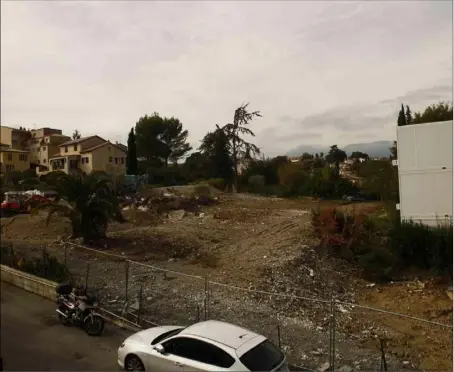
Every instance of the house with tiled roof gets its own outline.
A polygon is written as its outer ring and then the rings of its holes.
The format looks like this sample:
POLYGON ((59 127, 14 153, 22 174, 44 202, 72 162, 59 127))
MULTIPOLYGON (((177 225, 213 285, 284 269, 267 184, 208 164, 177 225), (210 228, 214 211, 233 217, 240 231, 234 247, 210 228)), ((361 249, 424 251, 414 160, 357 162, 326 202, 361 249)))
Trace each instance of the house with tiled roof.
POLYGON ((125 174, 126 170, 126 151, 122 148, 96 135, 69 140, 59 144, 59 153, 49 157, 49 161, 47 166, 40 166, 38 172, 39 175, 45 174, 51 171, 62 171, 68 174, 79 172, 88 174, 94 171, 102 171, 113 174, 125 174))

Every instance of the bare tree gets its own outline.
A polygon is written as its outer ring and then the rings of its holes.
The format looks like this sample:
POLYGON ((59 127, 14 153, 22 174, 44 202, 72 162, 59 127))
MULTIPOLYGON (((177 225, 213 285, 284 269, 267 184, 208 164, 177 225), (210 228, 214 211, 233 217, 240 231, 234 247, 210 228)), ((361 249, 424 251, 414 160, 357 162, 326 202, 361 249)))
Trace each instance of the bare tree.
POLYGON ((80 132, 76 129, 75 129, 72 135, 72 139, 74 140, 82 138, 81 137, 81 136, 80 132))
POLYGON ((256 155, 260 154, 260 149, 255 145, 244 140, 241 136, 248 135, 255 137, 255 134, 250 129, 246 127, 249 123, 252 120, 256 117, 262 117, 259 111, 250 112, 247 110, 249 103, 248 103, 241 106, 235 110, 233 123, 229 123, 222 127, 222 128, 226 134, 230 144, 230 148, 234 170, 234 181, 233 179, 234 192, 237 192, 238 180, 238 161, 247 155, 256 155))

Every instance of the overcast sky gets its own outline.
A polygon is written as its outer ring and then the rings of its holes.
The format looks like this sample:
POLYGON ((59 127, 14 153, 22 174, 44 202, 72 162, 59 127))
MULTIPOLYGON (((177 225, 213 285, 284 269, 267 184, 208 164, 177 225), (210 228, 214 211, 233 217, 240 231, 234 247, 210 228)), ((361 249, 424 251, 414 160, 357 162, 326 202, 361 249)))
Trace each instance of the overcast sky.
POLYGON ((98 134, 108 139, 126 142, 127 133, 140 116, 158 111, 161 115, 178 117, 189 131, 190 142, 194 145, 215 125, 232 121, 234 109, 244 101, 264 115, 251 126, 257 135, 256 142, 269 155, 285 152, 299 144, 345 144, 394 138, 397 112, 402 101, 416 111, 440 100, 452 100, 452 38, 453 16, 452 1, 431 1, 382 1, 328 2, 318 1, 264 2, 206 1, 201 2, 115 1, 1 1, 1 124, 10 126, 41 127, 59 127, 69 135, 76 127, 83 135, 98 134))

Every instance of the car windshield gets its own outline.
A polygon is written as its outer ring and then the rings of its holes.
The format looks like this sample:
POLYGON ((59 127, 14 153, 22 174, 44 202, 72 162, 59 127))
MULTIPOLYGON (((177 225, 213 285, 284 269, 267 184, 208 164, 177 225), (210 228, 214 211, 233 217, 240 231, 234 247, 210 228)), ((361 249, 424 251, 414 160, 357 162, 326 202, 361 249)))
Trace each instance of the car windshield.
POLYGON ((179 334, 185 328, 181 328, 181 329, 172 330, 164 333, 155 338, 152 342, 151 345, 154 345, 161 342, 166 339, 172 336, 179 334))
POLYGON ((241 363, 245 366, 251 371, 270 371, 279 366, 282 362, 284 358, 284 354, 272 343, 268 340, 264 341, 244 354, 240 358, 241 363))

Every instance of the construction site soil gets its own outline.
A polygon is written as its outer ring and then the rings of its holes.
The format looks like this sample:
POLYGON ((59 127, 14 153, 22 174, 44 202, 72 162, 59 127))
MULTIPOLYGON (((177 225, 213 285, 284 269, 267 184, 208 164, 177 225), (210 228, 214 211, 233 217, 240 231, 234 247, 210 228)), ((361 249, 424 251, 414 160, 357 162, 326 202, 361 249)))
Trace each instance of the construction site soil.
MULTIPOLYGON (((452 303, 443 284, 415 279, 410 281, 382 284, 371 283, 361 279, 361 271, 346 262, 331 258, 317 250, 318 242, 312 231, 311 212, 314 208, 332 206, 333 202, 304 199, 293 200, 249 195, 216 193, 213 203, 176 203, 174 208, 154 209, 151 201, 146 207, 125 203, 124 214, 128 222, 110 224, 108 237, 101 247, 91 247, 102 253, 60 243, 70 235, 70 222, 57 217, 46 227, 44 214, 18 216, 13 222, 8 218, 3 218, 2 244, 11 243, 19 256, 33 257, 41 254, 43 248, 66 263, 75 278, 85 279, 89 263, 89 287, 100 290, 103 306, 121 314, 139 306, 145 318, 159 324, 187 324, 206 317, 233 322, 258 331, 280 344, 293 364, 316 370, 324 370, 329 360, 331 299, 338 301, 335 314, 336 367, 346 372, 350 370, 380 370, 380 339, 384 339, 388 370, 452 370, 452 329, 396 316, 391 311, 452 325, 452 303), (363 309, 361 305, 389 311, 384 313, 363 309), (137 302, 140 292, 142 300, 140 306, 137 302), (127 264, 124 257, 134 261, 127 264)), ((189 191, 184 189, 167 191, 169 198, 184 199, 189 191)), ((355 204, 354 208, 370 208, 374 203, 355 204)))

